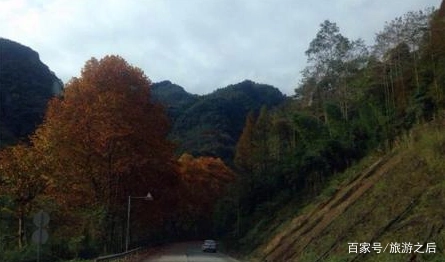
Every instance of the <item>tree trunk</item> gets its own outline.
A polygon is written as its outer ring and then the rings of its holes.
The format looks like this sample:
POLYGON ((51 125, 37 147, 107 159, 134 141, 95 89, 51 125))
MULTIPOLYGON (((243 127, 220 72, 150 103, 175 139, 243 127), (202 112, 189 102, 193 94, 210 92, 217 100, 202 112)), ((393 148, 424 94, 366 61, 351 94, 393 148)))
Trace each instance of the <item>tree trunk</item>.
POLYGON ((18 217, 18 245, 19 249, 21 249, 23 248, 24 240, 24 217, 22 213, 20 213, 18 217))

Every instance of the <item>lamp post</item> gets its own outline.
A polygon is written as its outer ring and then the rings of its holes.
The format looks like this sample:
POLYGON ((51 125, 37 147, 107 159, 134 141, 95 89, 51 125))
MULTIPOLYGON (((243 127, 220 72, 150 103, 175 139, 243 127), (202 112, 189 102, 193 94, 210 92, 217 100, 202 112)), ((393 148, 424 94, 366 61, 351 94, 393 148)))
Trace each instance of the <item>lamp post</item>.
POLYGON ((126 253, 128 251, 130 235, 130 217, 131 203, 131 199, 140 199, 149 200, 153 200, 153 198, 150 192, 148 192, 147 196, 141 197, 133 197, 129 195, 128 197, 127 212, 127 221, 126 240, 126 247, 125 249, 126 253))

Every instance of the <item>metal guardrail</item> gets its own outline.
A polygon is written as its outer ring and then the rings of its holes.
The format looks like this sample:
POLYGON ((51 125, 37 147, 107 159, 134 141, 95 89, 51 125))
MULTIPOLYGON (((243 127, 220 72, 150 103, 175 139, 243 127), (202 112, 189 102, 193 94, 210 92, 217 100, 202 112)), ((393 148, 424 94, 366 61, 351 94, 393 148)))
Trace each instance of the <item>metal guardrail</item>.
POLYGON ((137 251, 141 250, 143 248, 139 247, 128 251, 116 254, 113 254, 99 257, 94 260, 95 262, 104 261, 108 261, 116 259, 121 258, 137 251))

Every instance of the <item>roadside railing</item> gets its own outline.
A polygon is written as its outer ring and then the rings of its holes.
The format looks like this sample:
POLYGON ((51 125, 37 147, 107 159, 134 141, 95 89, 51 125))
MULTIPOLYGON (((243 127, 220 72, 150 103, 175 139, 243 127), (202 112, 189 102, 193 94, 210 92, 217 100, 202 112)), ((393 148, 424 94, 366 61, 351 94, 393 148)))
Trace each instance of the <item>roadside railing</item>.
POLYGON ((128 251, 116 254, 113 254, 99 257, 94 260, 95 262, 104 261, 109 261, 117 259, 122 258, 133 253, 142 249, 143 248, 139 247, 128 251))

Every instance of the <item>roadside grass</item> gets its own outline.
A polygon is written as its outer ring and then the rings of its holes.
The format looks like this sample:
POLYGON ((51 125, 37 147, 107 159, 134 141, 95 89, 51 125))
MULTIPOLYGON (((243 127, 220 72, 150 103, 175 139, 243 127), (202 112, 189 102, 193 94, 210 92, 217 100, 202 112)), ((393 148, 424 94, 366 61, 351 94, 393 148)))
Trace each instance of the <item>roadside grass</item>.
MULTIPOLYGON (((330 177, 326 183, 324 188, 318 196, 313 199, 308 199, 303 202, 299 199, 292 199, 281 208, 273 212, 275 216, 267 216, 257 223, 254 226, 241 241, 243 248, 248 253, 262 243, 264 243, 280 232, 286 231, 293 222, 293 218, 303 214, 308 214, 317 209, 337 193, 339 189, 354 181, 360 174, 360 172, 370 166, 382 156, 382 152, 377 152, 376 154, 372 154, 358 162, 344 172, 342 173, 337 173, 330 177)), ((254 260, 258 252, 254 252, 245 256, 249 259, 254 260)))
MULTIPOLYGON (((414 255, 417 261, 445 261, 445 135, 443 123, 437 122, 430 124, 416 127, 408 134, 399 138, 394 154, 399 161, 389 170, 363 195, 353 203, 329 225, 310 243, 298 257, 299 261, 409 261, 414 255), (436 247, 435 253, 430 254, 410 253, 398 254, 390 252, 390 243, 404 243, 416 244, 434 243, 436 247), (379 243, 384 247, 388 245, 386 252, 377 253, 372 250, 370 254, 349 253, 349 243, 379 243)), ((291 202, 277 213, 277 218, 272 220, 269 218, 255 228, 246 238, 259 237, 262 244, 251 254, 250 258, 261 257, 261 252, 270 241, 276 241, 273 236, 293 233, 289 229, 293 219, 301 215, 307 215, 321 206, 332 198, 339 190, 352 182, 381 156, 380 152, 367 157, 344 172, 332 176, 319 196, 312 201, 303 206, 291 202)))
MULTIPOLYGON (((312 249, 319 254, 325 253, 328 247, 336 246, 336 242, 342 243, 330 251, 335 258, 339 255, 348 253, 348 242, 369 243, 380 243, 384 246, 391 243, 400 243, 405 242, 426 244, 428 242, 434 242, 439 250, 444 250, 444 240, 445 202, 445 164, 445 135, 435 127, 421 127, 413 131, 412 136, 406 137, 398 150, 402 160, 391 171, 386 174, 376 183, 372 189, 363 196, 328 227, 318 241, 314 241, 312 249), (334 241, 325 236, 330 236, 334 241)), ((373 253, 365 255, 355 255, 359 261, 407 261, 413 254, 377 254, 373 253)), ((435 261, 441 254, 418 254, 420 261, 435 261)))

